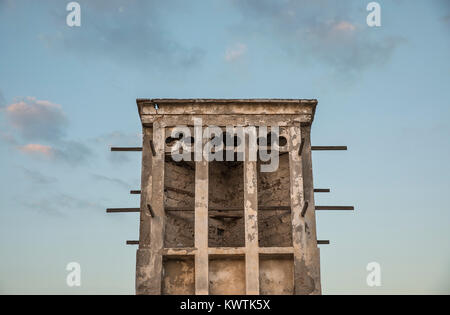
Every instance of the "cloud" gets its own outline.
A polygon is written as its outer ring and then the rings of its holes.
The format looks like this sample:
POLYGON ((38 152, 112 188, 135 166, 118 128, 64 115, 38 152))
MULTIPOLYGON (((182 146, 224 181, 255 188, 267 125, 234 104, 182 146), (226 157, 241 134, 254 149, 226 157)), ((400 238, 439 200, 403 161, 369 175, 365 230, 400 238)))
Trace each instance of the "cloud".
POLYGON ((171 68, 180 69, 189 68, 200 63, 204 55, 204 50, 200 47, 188 47, 179 43, 169 31, 167 22, 162 16, 167 15, 167 11, 183 10, 185 5, 184 1, 168 1, 152 0, 146 1, 112 0, 80 1, 81 11, 81 27, 75 28, 67 27, 61 30, 60 24, 65 22, 67 12, 54 11, 55 21, 58 25, 58 31, 40 34, 38 38, 50 49, 62 49, 69 53, 74 53, 88 58, 103 59, 107 58, 117 63, 125 63, 133 65, 145 70, 149 67, 171 68))
POLYGON ((103 205, 76 197, 63 193, 58 193, 48 198, 43 198, 39 200, 34 200, 30 201, 26 200, 21 202, 28 210, 33 211, 37 211, 44 214, 51 216, 58 217, 67 217, 67 213, 72 213, 75 211, 78 213, 83 210, 97 210, 105 208, 103 205))
POLYGON ((352 32, 356 30, 356 26, 351 23, 347 21, 342 21, 333 25, 333 30, 341 32, 352 32))
POLYGON ((21 152, 29 156, 37 158, 44 158, 50 160, 67 163, 71 165, 77 165, 86 162, 92 154, 91 148, 80 142, 66 139, 68 124, 68 120, 63 110, 61 105, 45 100, 39 100, 34 97, 27 97, 18 100, 2 108, 2 109, 11 130, 0 133, 0 139, 9 144, 14 146, 21 152))
POLYGON ((76 165, 83 164, 87 162, 89 157, 93 156, 92 150, 86 145, 82 143, 77 141, 70 140, 68 141, 60 141, 57 146, 54 150, 55 159, 72 165, 76 165))
POLYGON ((76 197, 74 197, 70 195, 62 193, 60 193, 52 199, 54 202, 59 208, 76 210, 99 209, 105 208, 103 206, 103 205, 76 197))
POLYGON ((17 146, 18 144, 17 140, 11 132, 0 132, 0 139, 6 143, 17 146))
POLYGON ((25 176, 31 181, 36 184, 43 185, 45 185, 55 183, 58 181, 57 178, 48 176, 43 174, 40 172, 35 170, 31 170, 24 167, 21 167, 22 170, 25 176))
POLYGON ((50 200, 44 199, 45 200, 30 201, 26 200, 22 200, 21 203, 27 210, 41 213, 50 216, 60 218, 64 218, 68 216, 63 212, 52 202, 50 200))
POLYGON ((239 44, 235 44, 233 47, 227 48, 225 55, 225 60, 229 62, 232 62, 242 57, 247 51, 247 47, 245 44, 237 43, 239 44))
POLYGON ((382 36, 380 32, 375 32, 365 24, 367 13, 364 6, 352 1, 318 0, 314 1, 300 0, 282 0, 278 1, 262 0, 234 0, 233 4, 242 13, 243 21, 233 29, 238 36, 259 37, 266 41, 273 41, 294 60, 300 63, 319 62, 335 72, 345 74, 349 74, 364 70, 372 66, 385 63, 400 44, 405 40, 399 36, 382 36))
POLYGON ((85 163, 92 154, 92 152, 90 148, 83 144, 75 141, 59 141, 57 147, 35 143, 31 143, 24 145, 18 146, 18 149, 23 153, 27 155, 32 157, 43 158, 50 160, 66 163, 72 165, 77 165, 85 163))
MULTIPOLYGON (((142 146, 142 133, 126 133, 119 131, 114 131, 100 136, 99 136, 91 140, 97 147, 103 147, 108 149, 113 146, 124 146, 137 147, 142 146)), ((131 161, 129 152, 109 152, 108 157, 109 161, 115 164, 122 164, 131 161)))
POLYGON ((19 146, 19 150, 24 153, 29 155, 36 156, 42 156, 48 158, 50 158, 54 156, 54 151, 52 147, 45 145, 30 143, 32 144, 28 144, 21 146, 19 146))
POLYGON ((121 179, 113 178, 97 174, 92 174, 92 178, 96 179, 95 180, 112 183, 128 189, 131 187, 129 184, 122 180, 121 179))
POLYGON ((5 110, 6 117, 14 128, 18 131, 23 138, 27 140, 57 140, 64 136, 68 121, 60 105, 44 100, 38 100, 32 97, 28 97, 7 106, 5 110))

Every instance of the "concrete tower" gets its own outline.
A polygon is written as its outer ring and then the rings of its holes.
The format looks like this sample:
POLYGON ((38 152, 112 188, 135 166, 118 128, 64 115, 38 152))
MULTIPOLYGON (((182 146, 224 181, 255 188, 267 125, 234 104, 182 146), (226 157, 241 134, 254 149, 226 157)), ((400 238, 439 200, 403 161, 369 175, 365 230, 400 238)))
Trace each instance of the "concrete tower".
MULTIPOLYGON (((138 244, 136 264, 136 294, 321 294, 320 259, 318 244, 329 242, 316 239, 316 210, 352 210, 352 207, 315 207, 311 150, 342 150, 346 147, 311 147, 310 134, 317 101, 300 99, 138 99, 137 103, 143 129, 143 148, 113 148, 113 151, 142 151, 141 191, 131 191, 142 194, 140 208, 130 209, 108 209, 108 212, 140 211, 139 241, 129 241, 128 244, 138 244), (201 153, 205 145, 212 137, 204 137, 207 126, 215 126, 223 130, 223 161, 210 161, 201 153), (278 165, 274 171, 262 171, 262 166, 270 162, 250 153, 252 143, 260 150, 271 153, 270 143, 276 135, 279 149, 277 153, 278 165), (185 155, 183 160, 175 161, 171 153, 176 148, 185 155), (173 136, 172 131, 178 126, 183 126, 183 137, 173 136), (267 134, 268 144, 258 141, 267 134), (244 130, 243 137, 238 137, 237 128, 244 130), (271 127, 278 127, 278 134, 271 133, 271 127), (225 158, 228 149, 234 160, 225 158), (239 147, 246 153, 239 156, 239 147), (182 141, 185 151, 179 149, 182 141), (201 154, 195 156, 197 148, 201 154)), ((328 192, 328 189, 316 189, 316 192, 328 192)))

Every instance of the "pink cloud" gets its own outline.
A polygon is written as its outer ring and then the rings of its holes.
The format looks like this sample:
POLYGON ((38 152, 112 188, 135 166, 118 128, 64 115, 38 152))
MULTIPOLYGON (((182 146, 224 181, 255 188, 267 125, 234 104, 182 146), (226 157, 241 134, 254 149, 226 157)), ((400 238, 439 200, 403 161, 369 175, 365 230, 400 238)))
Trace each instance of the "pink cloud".
POLYGON ((53 148, 50 146, 38 144, 26 144, 28 145, 21 146, 20 145, 19 150, 26 154, 35 155, 41 155, 47 157, 52 157, 54 152, 53 148))
POLYGON ((65 133, 67 123, 67 119, 60 105, 44 100, 38 100, 33 97, 27 97, 7 106, 5 109, 6 116, 11 124, 21 135, 26 140, 59 140, 65 133))
POLYGON ((236 60, 242 57, 247 51, 247 46, 244 44, 239 43, 235 45, 234 46, 227 49, 225 55, 225 60, 229 62, 231 62, 236 60))
POLYGON ((61 110, 61 106, 58 104, 54 104, 48 101, 44 100, 38 100, 33 97, 27 97, 26 99, 9 105, 7 106, 6 111, 11 114, 33 114, 38 115, 44 109, 55 110, 61 110))
POLYGON ((12 104, 0 108, 1 112, 5 115, 6 119, 9 124, 10 130, 4 132, 0 130, 0 140, 9 144, 22 153, 34 158, 46 159, 57 162, 61 161, 73 165, 77 165, 86 162, 87 158, 92 155, 90 148, 86 145, 80 142, 66 139, 66 133, 68 125, 68 120, 63 110, 61 105, 45 100, 39 100, 34 97, 17 98, 12 104), (45 143, 45 145, 38 143, 45 143))
POLYGON ((341 21, 333 26, 333 30, 337 31, 346 32, 352 32, 356 30, 356 26, 349 22, 345 21, 341 21))

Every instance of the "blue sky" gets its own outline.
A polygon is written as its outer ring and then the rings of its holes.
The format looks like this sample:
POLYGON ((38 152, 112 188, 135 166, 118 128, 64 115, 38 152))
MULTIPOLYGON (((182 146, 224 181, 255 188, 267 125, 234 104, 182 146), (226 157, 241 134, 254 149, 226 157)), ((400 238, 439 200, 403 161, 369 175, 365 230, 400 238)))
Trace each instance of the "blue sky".
POLYGON ((368 1, 297 0, 137 1, 113 0, 81 1, 81 28, 66 26, 66 1, 18 1, 0 0, 0 250, 0 293, 105 293, 134 294, 135 247, 124 245, 125 240, 138 238, 138 214, 106 216, 105 207, 138 207, 140 197, 128 195, 128 189, 138 189, 140 181, 140 153, 110 153, 109 146, 140 145, 141 130, 135 98, 315 98, 319 100, 312 138, 314 145, 348 145, 348 152, 313 152, 315 187, 331 187, 331 194, 316 194, 316 204, 356 205, 355 213, 318 213, 318 239, 331 239, 331 245, 321 247, 321 265, 323 292, 327 294, 450 293, 450 171, 450 88, 450 3, 444 0, 422 1, 381 1, 382 27, 369 28, 366 23, 368 1), (82 269, 82 287, 69 289, 66 284, 66 263, 78 261, 82 269), (366 264, 373 261, 380 262, 382 270, 382 287, 366 286, 366 264))

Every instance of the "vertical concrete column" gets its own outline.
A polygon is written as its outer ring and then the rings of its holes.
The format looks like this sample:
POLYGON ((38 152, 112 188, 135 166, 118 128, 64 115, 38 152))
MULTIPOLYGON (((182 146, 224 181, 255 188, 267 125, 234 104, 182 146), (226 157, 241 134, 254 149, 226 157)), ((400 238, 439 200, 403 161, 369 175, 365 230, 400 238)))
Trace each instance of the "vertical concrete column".
POLYGON ((245 242, 246 252, 245 257, 246 279, 246 295, 259 295, 259 266, 258 233, 258 220, 257 211, 258 207, 257 180, 257 161, 251 161, 249 151, 250 146, 249 139, 250 138, 256 139, 256 128, 248 128, 248 132, 246 133, 244 171, 244 202, 245 234, 245 242), (253 132, 255 134, 248 135, 253 132))
POLYGON ((136 294, 147 294, 150 287, 150 270, 152 267, 150 264, 150 242, 151 220, 150 214, 148 213, 147 204, 151 202, 152 186, 152 154, 149 141, 153 139, 153 132, 152 128, 143 128, 143 142, 141 178, 140 213, 139 242, 139 249, 137 250, 136 263, 136 280, 135 284, 136 294))
POLYGON ((313 175, 311 149, 311 141, 310 136, 311 126, 301 126, 302 137, 305 141, 303 149, 302 160, 302 164, 304 195, 305 200, 308 201, 308 208, 304 218, 305 223, 306 241, 307 246, 306 249, 306 265, 308 273, 314 282, 314 290, 311 294, 321 294, 320 263, 320 250, 317 245, 316 224, 315 207, 314 194, 313 175))
POLYGON ((150 216, 151 224, 150 237, 151 241, 149 247, 150 251, 149 258, 149 264, 151 267, 146 275, 149 279, 149 285, 146 289, 145 295, 146 294, 160 295, 163 270, 162 261, 162 252, 164 248, 165 211, 164 210, 164 184, 165 154, 164 150, 165 142, 165 129, 161 126, 159 122, 155 122, 153 126, 153 143, 155 154, 152 159, 152 189, 150 202, 147 203, 152 207, 154 214, 153 218, 151 215, 147 205, 145 205, 145 210, 150 216))
POLYGON ((294 259, 294 294, 309 294, 313 292, 315 287, 314 281, 308 274, 306 266, 306 240, 305 233, 306 227, 304 218, 302 218, 301 214, 304 203, 303 178, 302 173, 302 156, 298 154, 301 141, 301 133, 300 126, 290 126, 289 131, 290 150, 289 155, 290 179, 291 220, 292 224, 294 259))
MULTIPOLYGON (((208 278, 209 268, 208 243, 208 214, 209 172, 209 166, 208 162, 202 154, 202 160, 194 162, 196 166, 195 169, 195 246, 197 250, 195 256, 195 291, 196 295, 207 295, 209 292, 209 282, 208 278)), ((196 141, 201 141, 197 139, 202 139, 202 134, 197 134, 196 131, 195 136, 196 141)), ((201 148, 203 151, 203 144, 201 148)))

